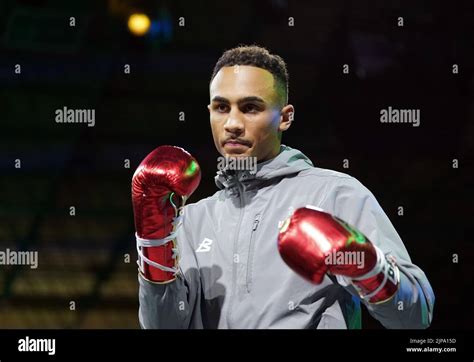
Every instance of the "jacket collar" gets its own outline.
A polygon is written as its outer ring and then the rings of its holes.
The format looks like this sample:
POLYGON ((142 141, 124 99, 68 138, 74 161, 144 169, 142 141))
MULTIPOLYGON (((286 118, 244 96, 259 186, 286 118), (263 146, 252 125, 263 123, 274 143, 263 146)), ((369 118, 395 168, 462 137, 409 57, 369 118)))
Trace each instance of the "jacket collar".
POLYGON ((255 173, 252 173, 248 170, 237 170, 226 168, 218 171, 215 177, 215 182, 217 187, 222 190, 232 191, 240 187, 246 190, 258 186, 264 182, 274 179, 289 176, 298 173, 303 170, 313 167, 312 161, 300 151, 281 144, 279 154, 274 158, 257 164, 257 169, 255 173))

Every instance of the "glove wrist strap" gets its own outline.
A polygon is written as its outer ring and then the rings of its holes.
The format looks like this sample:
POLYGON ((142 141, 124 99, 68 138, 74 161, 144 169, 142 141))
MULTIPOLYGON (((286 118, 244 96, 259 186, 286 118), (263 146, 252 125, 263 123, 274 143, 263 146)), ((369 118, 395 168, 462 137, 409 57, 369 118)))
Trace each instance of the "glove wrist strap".
POLYGON ((351 279, 351 284, 355 287, 359 294, 360 298, 370 303, 382 303, 392 298, 396 293, 398 289, 400 280, 399 270, 393 257, 390 254, 384 255, 380 249, 374 246, 377 252, 378 259, 375 267, 368 273, 356 279, 351 279))

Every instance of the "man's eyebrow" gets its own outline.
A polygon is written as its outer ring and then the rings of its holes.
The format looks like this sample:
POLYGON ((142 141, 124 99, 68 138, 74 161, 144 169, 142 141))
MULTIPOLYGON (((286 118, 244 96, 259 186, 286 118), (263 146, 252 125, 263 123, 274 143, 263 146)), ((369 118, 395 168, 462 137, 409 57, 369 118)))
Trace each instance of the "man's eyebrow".
MULTIPOLYGON (((246 97, 239 99, 237 103, 240 104, 247 102, 251 102, 266 103, 262 98, 255 96, 250 96, 246 97)), ((225 103, 229 104, 230 103, 228 99, 220 96, 215 96, 212 100, 212 102, 218 102, 225 103)))
POLYGON ((238 102, 239 104, 247 102, 251 102, 266 103, 262 98, 255 96, 248 96, 250 97, 245 97, 241 99, 238 100, 238 102))
POLYGON ((211 101, 213 102, 230 103, 229 100, 223 97, 219 96, 215 96, 211 101))

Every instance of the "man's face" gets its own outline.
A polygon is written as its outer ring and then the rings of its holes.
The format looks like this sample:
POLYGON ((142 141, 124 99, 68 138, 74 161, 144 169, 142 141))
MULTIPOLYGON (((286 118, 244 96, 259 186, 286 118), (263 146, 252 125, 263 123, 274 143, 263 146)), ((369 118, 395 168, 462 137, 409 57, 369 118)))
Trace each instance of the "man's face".
POLYGON ((210 112, 210 121, 215 145, 220 154, 226 157, 241 157, 250 156, 257 157, 258 162, 274 158, 279 152, 280 145, 279 136, 279 131, 286 130, 289 126, 286 115, 292 106, 287 106, 282 110, 278 104, 278 96, 274 82, 274 76, 269 72, 261 68, 250 66, 234 66, 221 68, 210 85, 210 94, 211 102, 208 107, 210 112))

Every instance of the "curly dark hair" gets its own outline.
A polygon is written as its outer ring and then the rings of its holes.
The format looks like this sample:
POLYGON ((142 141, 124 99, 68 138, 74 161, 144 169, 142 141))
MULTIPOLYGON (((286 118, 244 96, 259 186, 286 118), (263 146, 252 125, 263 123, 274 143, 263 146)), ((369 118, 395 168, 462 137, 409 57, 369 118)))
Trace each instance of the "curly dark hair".
POLYGON ((288 104, 288 91, 289 93, 288 81, 289 77, 285 62, 281 57, 275 54, 271 54, 266 48, 256 45, 239 45, 239 46, 225 51, 215 65, 211 78, 211 82, 222 67, 238 65, 246 65, 258 67, 267 70, 272 74, 276 81, 279 102, 282 106, 288 104))

